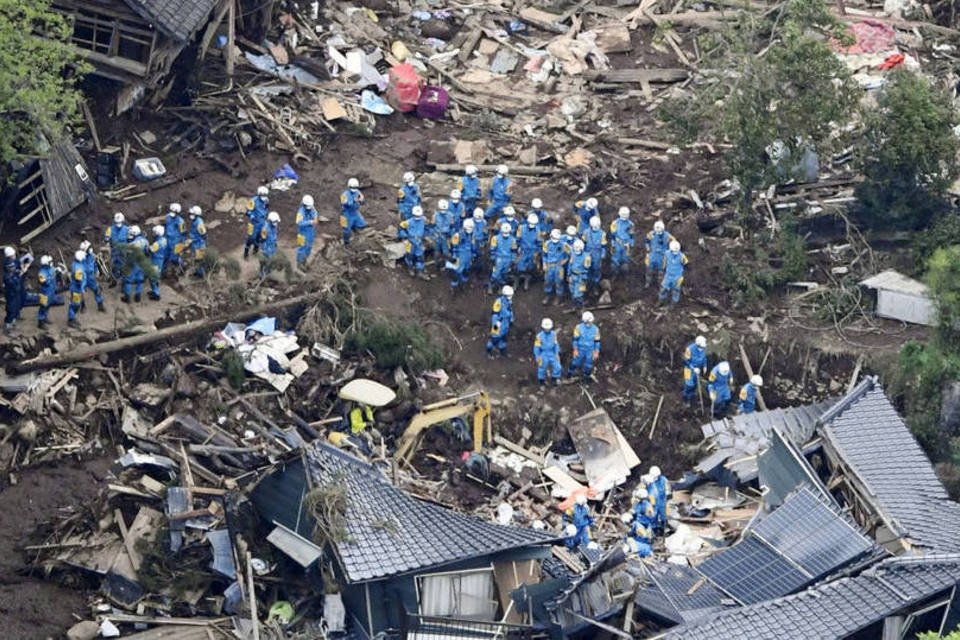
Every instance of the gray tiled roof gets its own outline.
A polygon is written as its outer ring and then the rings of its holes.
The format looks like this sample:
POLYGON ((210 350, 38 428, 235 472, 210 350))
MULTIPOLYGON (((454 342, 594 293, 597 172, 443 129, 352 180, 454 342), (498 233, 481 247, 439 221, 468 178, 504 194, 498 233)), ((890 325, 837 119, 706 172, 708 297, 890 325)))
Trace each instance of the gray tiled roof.
POLYGON ((648 562, 642 564, 648 583, 640 586, 635 593, 634 602, 638 609, 675 623, 692 622, 733 603, 730 599, 692 567, 666 562, 648 562))
POLYGON ((345 518, 345 537, 333 546, 349 582, 362 582, 466 560, 515 548, 546 544, 558 539, 555 534, 524 528, 500 525, 418 500, 390 484, 377 468, 324 443, 318 443, 306 450, 306 466, 314 487, 343 482, 347 490, 345 518))
POLYGON ((190 40, 195 32, 206 22, 217 0, 123 0, 139 15, 152 23, 156 28, 177 40, 183 42, 190 40))
POLYGON ((960 583, 960 554, 888 559, 857 576, 826 583, 797 594, 715 614, 705 620, 673 628, 665 634, 664 639, 715 640, 749 638, 753 640, 778 640, 783 638, 826 639, 843 638, 891 614, 960 583))
POLYGON ((883 518, 898 534, 908 537, 915 544, 941 552, 960 551, 960 504, 951 500, 923 451, 875 379, 867 378, 847 397, 823 416, 821 432, 871 494, 873 502, 883 518))

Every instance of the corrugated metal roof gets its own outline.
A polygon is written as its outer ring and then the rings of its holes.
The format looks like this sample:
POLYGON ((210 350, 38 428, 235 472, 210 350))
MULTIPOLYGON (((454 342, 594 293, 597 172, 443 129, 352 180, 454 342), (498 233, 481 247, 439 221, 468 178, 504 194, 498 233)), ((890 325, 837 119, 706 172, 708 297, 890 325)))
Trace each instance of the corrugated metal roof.
POLYGON ((860 284, 870 288, 887 290, 925 297, 928 297, 928 289, 926 285, 921 282, 906 276, 894 270, 887 270, 861 281, 860 284))

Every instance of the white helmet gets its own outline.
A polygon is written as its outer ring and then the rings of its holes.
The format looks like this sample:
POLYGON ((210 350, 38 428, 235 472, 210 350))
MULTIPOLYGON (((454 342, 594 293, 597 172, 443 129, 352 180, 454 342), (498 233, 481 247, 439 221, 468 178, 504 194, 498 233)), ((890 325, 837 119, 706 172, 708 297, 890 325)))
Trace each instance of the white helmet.
POLYGON ((596 230, 601 228, 601 219, 597 216, 592 216, 589 221, 590 228, 596 230))
POLYGON ((419 206, 414 206, 412 210, 412 215, 415 217, 419 217, 423 216, 423 211, 422 207, 418 205, 419 206))
POLYGON ((278 223, 280 222, 280 217, 277 211, 272 211, 268 214, 267 219, 269 222, 278 223))
POLYGON ((4 249, 4 255, 6 258, 10 258, 15 257, 16 253, 15 249, 11 246, 6 246, 4 249))
POLYGON ((572 247, 574 252, 581 253, 584 249, 584 244, 582 240, 576 239, 573 243, 572 247))
POLYGON ((402 179, 404 183, 410 184, 415 182, 415 176, 413 172, 404 172, 402 179))
POLYGON ((268 196, 269 194, 269 188, 266 186, 260 186, 257 190, 257 195, 262 197, 264 196, 268 196))
POLYGON ((634 518, 633 513, 628 511, 621 514, 620 518, 623 523, 628 525, 632 522, 634 518))
POLYGON ((465 166, 465 174, 469 176, 472 176, 477 174, 477 168, 475 165, 469 164, 465 166))
POLYGON ((564 533, 567 537, 571 537, 577 534, 577 529, 576 525, 570 523, 565 526, 564 533))
POLYGON ((448 200, 442 199, 438 201, 438 208, 440 211, 444 211, 448 210, 449 206, 448 200))
POLYGON ((539 220, 537 215, 533 213, 529 213, 527 217, 527 224, 532 227, 536 226, 538 224, 539 220))
POLYGON ((450 193, 450 199, 455 202, 458 202, 461 198, 461 191, 458 189, 453 189, 450 193))
MULTIPOLYGON (((580 493, 576 496, 575 503, 582 505, 587 503, 587 497, 584 493, 580 493)), ((545 322, 550 322, 552 328, 552 323, 549 319, 545 319, 545 322)))
POLYGON ((193 205, 189 210, 190 217, 191 216, 197 216, 201 215, 202 211, 200 207, 196 205, 193 205))
POLYGON ((582 322, 589 324, 593 323, 595 318, 593 313, 589 311, 585 311, 582 315, 582 322))
POLYGON ((509 298, 514 295, 514 288, 509 285, 504 285, 501 290, 501 294, 509 298))
POLYGON ((531 202, 531 206, 536 209, 539 209, 543 207, 542 199, 538 198, 534 198, 531 202))
POLYGON ((128 232, 130 236, 135 237, 140 235, 141 233, 140 227, 137 225, 132 225, 131 227, 130 225, 128 232))
POLYGON ((642 500, 648 498, 649 494, 646 488, 641 484, 634 489, 633 495, 634 499, 638 500, 642 500))
POLYGON ((501 234, 505 235, 509 235, 511 233, 512 229, 511 225, 510 224, 505 222, 501 226, 500 230, 501 234))
POLYGON ((92 246, 90 242, 91 241, 85 240, 81 242, 80 246, 80 250, 85 252, 89 250, 92 246))
POLYGON ((302 205, 310 208, 314 207, 314 198, 310 195, 304 195, 301 202, 302 205))
POLYGON ((573 225, 569 225, 566 229, 566 235, 571 236, 575 236, 577 231, 575 226, 573 225))
POLYGON ((507 166, 508 165, 502 164, 497 167, 496 171, 498 175, 504 176, 508 174, 509 170, 507 166))
POLYGON ((359 180, 356 178, 350 178, 347 183, 347 187, 350 189, 358 189, 360 185, 359 184, 359 180))
POLYGON ((718 370, 721 374, 727 376, 730 372, 730 364, 726 361, 722 361, 717 366, 718 370))
POLYGON ((618 212, 618 217, 624 220, 629 219, 630 213, 630 209, 625 206, 621 206, 618 212))
POLYGON ((558 241, 561 239, 562 235, 560 229, 553 229, 550 233, 550 239, 554 241, 558 241))
POLYGON ((49 255, 43 255, 40 259, 40 264, 43 266, 48 266, 52 264, 52 257, 49 255))
POLYGON ((755 374, 750 379, 750 383, 757 387, 763 387, 763 379, 761 375, 755 374))
POLYGON ((699 347, 704 349, 707 345, 707 339, 702 335, 698 335, 695 339, 695 344, 699 347))
POLYGON ((176 214, 179 214, 182 210, 180 203, 174 202, 175 203, 171 203, 169 207, 169 211, 176 214))
POLYGON ((648 475, 651 479, 651 481, 654 481, 661 476, 661 471, 659 466, 654 465, 649 468, 648 475))
POLYGON ((541 328, 546 331, 549 331, 553 329, 553 321, 549 318, 544 318, 541 322, 541 328))
POLYGON ((80 261, 84 261, 86 256, 86 255, 85 251, 79 250, 78 249, 75 253, 75 260, 80 261))
POLYGON ((125 221, 125 217, 123 213, 119 212, 118 212, 114 214, 114 218, 113 219, 115 224, 121 224, 125 221))
POLYGON ((481 208, 476 208, 473 213, 473 216, 472 216, 474 220, 484 220, 485 214, 484 210, 481 208))
POLYGON ((669 246, 669 250, 674 253, 680 252, 681 246, 679 242, 680 241, 674 240, 670 242, 669 246))
POLYGON ((665 230, 665 226, 662 220, 657 220, 654 224, 653 228, 655 232, 662 232, 665 230))
POLYGON ((472 232, 474 229, 474 223, 473 219, 468 218, 463 221, 463 229, 468 232, 472 232))
POLYGON ((514 207, 512 206, 507 206, 504 208, 504 212, 507 217, 511 217, 515 216, 516 212, 514 207))
POLYGON ((598 206, 598 202, 596 198, 592 197, 588 198, 585 204, 588 209, 596 209, 598 206))
POLYGON ((164 227, 160 225, 156 225, 152 228, 152 232, 155 236, 160 237, 164 236, 165 231, 164 227))

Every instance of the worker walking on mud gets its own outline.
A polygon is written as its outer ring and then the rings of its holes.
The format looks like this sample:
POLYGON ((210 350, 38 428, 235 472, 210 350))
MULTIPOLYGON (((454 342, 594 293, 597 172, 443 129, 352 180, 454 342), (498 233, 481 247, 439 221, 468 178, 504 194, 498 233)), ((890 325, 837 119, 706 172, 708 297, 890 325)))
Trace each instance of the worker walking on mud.
POLYGON ((655 465, 650 467, 649 471, 647 475, 646 489, 652 500, 655 511, 654 530, 662 533, 665 529, 669 513, 668 510, 668 501, 672 496, 672 490, 669 481, 663 476, 659 467, 655 465))
POLYGON ((316 226, 318 222, 318 213, 314 206, 314 198, 310 195, 304 195, 296 215, 297 234, 297 243, 296 258, 297 266, 302 270, 306 270, 306 261, 311 255, 316 233, 316 226))
POLYGON ((487 253, 489 242, 488 231, 488 227, 483 209, 478 207, 473 210, 472 218, 474 230, 473 231, 473 270, 479 273, 485 268, 485 257, 487 253))
POLYGON ((675 240, 665 229, 665 225, 661 220, 657 220, 654 224, 653 230, 647 233, 644 243, 646 253, 645 264, 646 268, 645 279, 645 288, 649 287, 654 281, 660 279, 665 267, 666 254, 671 242, 675 240))
POLYGON ((511 230, 511 234, 516 236, 520 225, 520 221, 516 215, 516 211, 514 207, 508 204, 502 211, 502 216, 496 221, 495 228, 501 228, 503 224, 508 224, 511 230))
POLYGON ((512 185, 509 176, 509 168, 502 164, 497 167, 496 174, 493 179, 488 193, 489 197, 489 205, 485 212, 486 218, 491 219, 500 213, 506 206, 510 204, 512 197, 512 185))
POLYGON ((145 279, 144 267, 147 260, 148 241, 142 234, 138 225, 132 225, 129 230, 129 240, 126 251, 125 260, 126 273, 124 278, 122 302, 131 303, 131 293, 135 294, 133 300, 140 303, 142 296, 143 286, 145 279))
POLYGON ((538 225, 542 238, 547 238, 550 234, 554 227, 554 222, 552 217, 549 212, 545 209, 541 198, 534 198, 531 202, 531 209, 528 214, 536 215, 538 220, 538 225))
POLYGON ((544 387, 549 376, 555 385, 559 385, 562 372, 560 357, 560 348, 557 333, 554 329, 553 321, 549 318, 544 318, 541 322, 541 329, 535 337, 533 353, 537 364, 537 376, 539 385, 544 387))
POLYGON ((339 220, 342 234, 343 245, 349 245, 353 232, 365 229, 367 225, 361 213, 360 209, 365 197, 359 188, 359 180, 355 178, 350 178, 347 183, 347 189, 340 195, 341 211, 339 220))
POLYGON ((596 198, 591 197, 585 200, 574 202, 573 211, 577 218, 577 232, 581 235, 585 233, 589 228, 590 220, 594 217, 599 217, 598 202, 596 198))
POLYGON ((727 361, 722 361, 713 367, 709 375, 707 387, 712 409, 711 408, 712 416, 717 419, 723 418, 727 412, 729 403, 731 399, 731 389, 734 383, 730 366, 727 361))
POLYGON ((575 504, 563 513, 563 521, 566 525, 564 530, 566 537, 564 542, 567 548, 574 549, 581 545, 591 545, 590 527, 594 524, 587 502, 586 494, 581 493, 576 496, 575 504))
POLYGON ((488 294, 496 287, 502 286, 511 275, 517 258, 518 244, 509 224, 504 222, 500 227, 500 233, 490 238, 490 258, 493 264, 490 281, 488 287, 488 294))
POLYGON ((588 270, 588 276, 591 286, 595 286, 599 284, 601 277, 601 269, 603 261, 606 257, 607 237, 606 233, 602 230, 600 217, 594 215, 589 222, 589 227, 583 235, 583 239, 585 250, 590 255, 590 264, 588 270))
POLYGON ((547 305, 555 294, 557 302, 562 299, 565 286, 564 272, 570 257, 570 247, 563 241, 560 229, 553 229, 548 240, 544 243, 542 248, 544 281, 544 297, 542 304, 547 305))
POLYGON ((683 400, 687 405, 691 404, 700 384, 700 376, 707 370, 707 356, 706 351, 707 341, 704 336, 698 335, 693 342, 688 345, 683 354, 683 400))
POLYGON ((480 199, 481 195, 480 181, 478 175, 477 167, 473 165, 466 165, 464 174, 461 178, 461 187, 460 189, 465 211, 470 212, 475 210, 480 199))
POLYGON ((106 229, 104 233, 104 240, 108 243, 110 248, 111 270, 111 276, 117 284, 123 276, 123 267, 124 259, 122 247, 124 247, 128 241, 128 228, 125 222, 125 217, 123 213, 118 212, 114 214, 113 224, 106 229))
POLYGON ((167 241, 167 249, 166 264, 176 266, 180 266, 181 262, 181 255, 184 249, 184 240, 186 232, 186 224, 181 215, 181 205, 178 203, 171 203, 164 222, 165 234, 167 241))
POLYGON ((244 259, 248 259, 251 249, 255 255, 260 250, 261 234, 263 226, 265 222, 268 211, 269 199, 269 188, 265 186, 260 186, 257 190, 257 194, 248 201, 246 214, 248 219, 247 232, 243 255, 244 259))
POLYGON ((591 257, 584 249, 584 244, 582 240, 578 239, 572 243, 572 252, 569 263, 567 275, 571 298, 576 306, 583 306, 584 302, 584 296, 587 290, 589 277, 589 273, 591 266, 591 257))
POLYGON ((403 174, 401 187, 398 190, 397 206, 402 221, 408 220, 412 216, 414 207, 421 206, 422 202, 421 194, 413 172, 407 172, 403 174))
POLYGON ((630 209, 624 206, 619 209, 617 219, 612 222, 610 228, 610 236, 612 247, 611 264, 614 276, 625 274, 629 270, 630 256, 635 242, 634 235, 634 226, 630 218, 630 209))
POLYGON ((600 330, 594 322, 594 316, 592 312, 586 311, 582 314, 581 321, 574 329, 572 340, 572 357, 567 372, 567 378, 572 377, 576 371, 580 372, 582 382, 585 384, 590 382, 592 370, 600 352, 600 330))
POLYGON ((500 294, 492 305, 491 324, 490 332, 486 347, 488 358, 492 358, 496 355, 507 357, 507 338, 513 321, 512 300, 515 291, 510 285, 504 285, 500 294))
POLYGON ((465 208, 461 196, 461 191, 458 189, 453 189, 450 193, 448 207, 451 217, 453 230, 455 231, 460 229, 464 220, 468 215, 472 215, 472 210, 469 214, 465 208))
POLYGON ((758 390, 763 386, 763 378, 756 374, 751 377, 747 383, 742 386, 739 395, 738 411, 742 414, 748 414, 752 413, 756 410, 758 390))
POLYGON ((83 301, 83 294, 86 284, 85 252, 77 250, 70 268, 69 275, 69 293, 70 295, 68 307, 68 326, 75 328, 81 328, 77 316, 81 308, 83 301))
MULTIPOLYGON (((84 252, 85 280, 85 287, 84 292, 88 290, 93 292, 98 311, 105 312, 104 299, 99 285, 97 279, 99 275, 99 268, 96 255, 90 242, 85 239, 80 245, 80 250, 84 252)), ((85 301, 81 301, 81 311, 85 310, 85 301)))
POLYGON ((530 213, 527 218, 526 224, 518 230, 519 256, 517 266, 517 272, 525 292, 529 288, 530 282, 540 267, 540 254, 542 247, 543 239, 536 214, 530 213))
POLYGON ((277 250, 278 233, 280 220, 280 215, 276 211, 272 211, 268 214, 266 222, 261 232, 261 245, 262 249, 260 271, 260 277, 265 278, 271 270, 271 264, 277 250))
POLYGON ((467 218, 463 223, 462 230, 453 233, 450 242, 450 247, 452 258, 446 265, 451 271, 451 287, 454 295, 467 283, 473 258, 474 244, 474 222, 472 218, 467 218))
POLYGON ((568 225, 562 238, 565 244, 572 250, 572 246, 575 241, 579 239, 577 232, 576 226, 572 225, 568 225))
POLYGON ((37 318, 38 328, 43 329, 48 324, 49 312, 50 307, 56 305, 63 304, 62 298, 57 295, 57 276, 52 257, 48 255, 43 255, 40 259, 40 265, 38 271, 38 301, 39 305, 37 318))
POLYGON ((681 294, 681 290, 684 279, 684 273, 685 267, 688 263, 688 259, 681 251, 681 247, 678 241, 674 240, 670 244, 669 250, 666 257, 664 274, 658 298, 660 304, 666 302, 668 294, 670 295, 671 303, 675 304, 679 302, 681 294))
POLYGON ((149 247, 150 258, 153 268, 149 278, 150 290, 147 297, 158 302, 161 298, 160 293, 160 281, 163 273, 167 251, 167 241, 164 227, 160 225, 155 225, 152 230, 155 237, 149 247))
POLYGON ((424 272, 424 258, 425 248, 424 244, 427 231, 427 227, 422 207, 418 206, 413 207, 411 218, 401 222, 398 231, 398 239, 405 241, 405 253, 404 260, 410 274, 426 279, 424 272))
POLYGON ((190 226, 189 229, 189 244, 195 264, 195 270, 193 276, 200 278, 205 277, 205 269, 203 261, 206 253, 207 237, 207 230, 202 215, 202 211, 199 206, 195 205, 189 209, 190 226))
POLYGON ((442 272, 446 263, 451 256, 450 249, 450 241, 452 233, 454 229, 454 220, 449 208, 449 201, 442 199, 437 202, 437 209, 433 216, 431 224, 431 234, 434 245, 435 258, 442 272))

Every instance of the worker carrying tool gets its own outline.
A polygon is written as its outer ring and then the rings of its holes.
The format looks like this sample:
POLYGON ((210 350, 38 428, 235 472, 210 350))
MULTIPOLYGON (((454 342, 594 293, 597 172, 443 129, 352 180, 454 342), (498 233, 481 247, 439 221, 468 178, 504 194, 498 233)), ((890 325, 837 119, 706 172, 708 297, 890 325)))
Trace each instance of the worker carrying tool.
POLYGON ((564 512, 563 521, 566 525, 564 530, 566 537, 564 542, 567 548, 573 549, 581 545, 587 545, 591 544, 590 528, 595 523, 588 508, 586 495, 581 493, 577 496, 575 504, 564 512))

